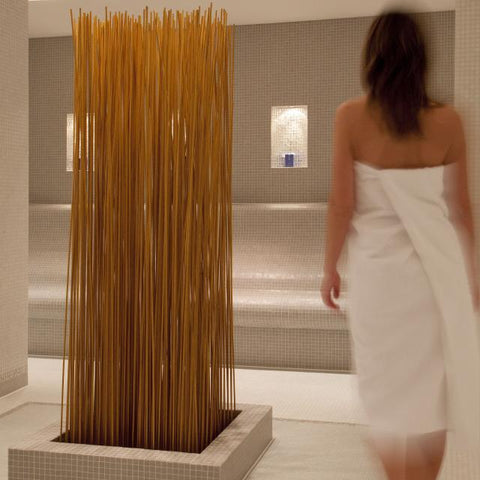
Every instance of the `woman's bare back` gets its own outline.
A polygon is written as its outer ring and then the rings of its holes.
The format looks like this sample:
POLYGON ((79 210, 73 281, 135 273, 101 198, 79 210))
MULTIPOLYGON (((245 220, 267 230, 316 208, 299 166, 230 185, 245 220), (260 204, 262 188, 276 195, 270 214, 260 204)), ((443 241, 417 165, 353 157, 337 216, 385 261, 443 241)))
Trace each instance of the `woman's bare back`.
POLYGON ((354 106, 352 112, 355 118, 352 123, 351 142, 354 160, 383 168, 418 168, 442 165, 448 163, 447 153, 453 141, 452 134, 455 111, 448 105, 440 106, 436 105, 426 109, 422 109, 419 115, 420 124, 425 136, 423 139, 412 135, 399 140, 393 138, 386 128, 378 109, 372 109, 366 105, 366 95, 351 100, 354 106))

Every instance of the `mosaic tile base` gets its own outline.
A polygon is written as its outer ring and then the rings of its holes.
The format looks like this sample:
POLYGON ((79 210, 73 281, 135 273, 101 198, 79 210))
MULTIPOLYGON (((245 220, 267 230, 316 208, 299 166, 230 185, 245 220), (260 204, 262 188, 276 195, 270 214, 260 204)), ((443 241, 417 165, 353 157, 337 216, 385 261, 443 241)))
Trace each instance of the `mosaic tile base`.
POLYGON ((201 454, 79 444, 63 443, 52 441, 59 435, 59 423, 52 424, 16 446, 10 447, 8 455, 9 467, 8 480, 152 480, 156 479, 169 480, 242 480, 272 442, 272 407, 268 405, 237 404, 237 409, 241 411, 232 421, 201 454))

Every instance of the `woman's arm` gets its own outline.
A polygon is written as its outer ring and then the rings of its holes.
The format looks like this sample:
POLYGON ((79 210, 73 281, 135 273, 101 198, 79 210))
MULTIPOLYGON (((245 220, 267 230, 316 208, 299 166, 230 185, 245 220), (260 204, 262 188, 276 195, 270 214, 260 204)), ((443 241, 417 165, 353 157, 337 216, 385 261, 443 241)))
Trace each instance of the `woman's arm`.
POLYGON ((345 210, 329 204, 327 216, 327 233, 325 257, 323 269, 324 273, 331 273, 337 271, 337 263, 342 251, 348 230, 349 230, 352 213, 351 209, 345 210))
POLYGON ((345 101, 336 110, 334 125, 333 156, 333 174, 328 203, 326 248, 325 252, 324 267, 324 272, 331 272, 336 270, 338 260, 340 256, 349 227, 354 208, 354 174, 353 157, 351 145, 351 137, 352 105, 345 101))
POLYGON ((337 271, 337 263, 341 253, 350 224, 351 217, 353 213, 355 200, 354 189, 354 160, 351 145, 352 104, 344 102, 337 109, 335 115, 333 149, 333 171, 331 187, 328 202, 326 243, 321 292, 324 303, 331 308, 340 308, 333 301, 331 296, 332 290, 335 297, 339 297, 340 283, 340 278, 337 271))
POLYGON ((452 142, 446 156, 445 163, 455 163, 450 177, 444 176, 446 196, 445 198, 449 211, 449 216, 452 222, 457 227, 457 233, 461 239, 466 258, 465 259, 473 294, 474 301, 476 308, 480 308, 480 299, 477 256, 476 249, 474 222, 473 217, 468 185, 467 164, 467 153, 464 129, 461 116, 452 108, 452 142))

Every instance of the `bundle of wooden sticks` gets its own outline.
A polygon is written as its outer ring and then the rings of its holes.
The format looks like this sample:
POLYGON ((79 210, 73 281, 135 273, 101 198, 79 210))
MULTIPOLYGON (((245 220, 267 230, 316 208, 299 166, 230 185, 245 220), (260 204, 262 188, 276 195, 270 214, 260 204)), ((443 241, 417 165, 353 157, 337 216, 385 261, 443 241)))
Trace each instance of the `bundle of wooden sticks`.
POLYGON ((105 21, 81 12, 72 22, 74 53, 74 155, 71 216, 65 318, 65 344, 62 407, 61 441, 200 453, 236 416, 235 403, 232 291, 232 209, 233 27, 227 25, 226 11, 213 14, 211 5, 202 15, 199 9, 190 13, 164 11, 162 16, 145 8, 142 16, 105 12, 105 21))

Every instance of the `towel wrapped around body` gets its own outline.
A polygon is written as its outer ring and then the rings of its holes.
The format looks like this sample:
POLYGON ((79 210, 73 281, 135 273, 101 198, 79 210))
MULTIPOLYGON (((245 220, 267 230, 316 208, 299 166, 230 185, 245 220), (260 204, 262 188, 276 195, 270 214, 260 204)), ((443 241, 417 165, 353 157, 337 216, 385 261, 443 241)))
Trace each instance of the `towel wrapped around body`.
POLYGON ((445 177, 451 170, 453 164, 422 168, 381 169, 357 160, 354 164, 356 206, 347 238, 349 295, 348 316, 352 340, 353 362, 357 374, 359 395, 373 433, 406 436, 446 429, 452 432, 465 448, 480 449, 480 367, 479 316, 473 305, 465 259, 465 251, 457 231, 448 216, 448 208, 445 198, 445 177))

